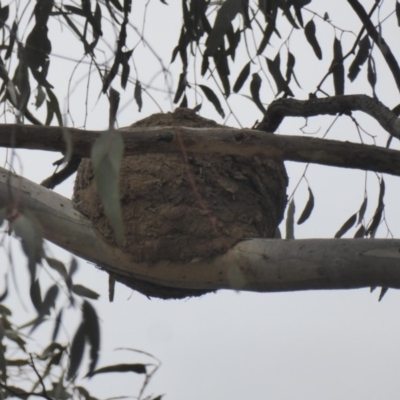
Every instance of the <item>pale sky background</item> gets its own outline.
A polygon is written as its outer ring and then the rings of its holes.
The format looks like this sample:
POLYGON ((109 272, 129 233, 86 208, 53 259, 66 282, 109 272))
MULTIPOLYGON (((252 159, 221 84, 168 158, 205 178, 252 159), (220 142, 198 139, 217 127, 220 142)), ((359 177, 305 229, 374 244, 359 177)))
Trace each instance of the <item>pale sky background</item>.
MULTIPOLYGON (((400 395, 400 293, 390 289, 381 303, 377 302, 378 292, 370 294, 368 289, 359 290, 268 294, 222 291, 199 298, 177 301, 150 300, 117 283, 114 303, 108 303, 108 275, 81 259, 77 280, 102 294, 95 305, 102 320, 102 351, 99 366, 120 362, 151 362, 148 358, 131 352, 113 351, 120 346, 148 351, 163 362, 150 384, 147 394, 165 394, 165 400, 234 400, 254 398, 278 400, 299 399, 398 399, 400 395)), ((365 172, 313 166, 306 173, 317 203, 308 223, 295 228, 296 238, 332 237, 346 219, 358 210, 363 200, 365 172)), ((180 2, 171 0, 168 7, 155 0, 148 2, 145 36, 168 67, 172 50, 178 37, 181 20, 180 2)), ((319 63, 301 34, 297 34, 301 39, 292 38, 290 50, 296 55, 298 76, 304 90, 295 92, 298 98, 306 98, 323 75, 332 58, 331 54, 324 54, 324 60, 319 63)), ((103 398, 122 395, 137 395, 143 377, 112 374, 85 381, 94 395, 103 398)), ((51 163, 59 158, 59 154, 19 151, 23 167, 21 174, 39 183, 52 172, 51 163)), ((308 8, 323 14, 327 9, 332 21, 344 29, 359 31, 359 22, 353 16, 345 0, 334 2, 313 2, 308 8)), ((86 125, 87 129, 106 129, 108 122, 108 105, 104 96, 98 100, 97 78, 93 75, 86 125)), ((387 220, 394 237, 400 237, 400 226, 398 204, 400 193, 399 179, 385 176, 387 190, 385 199, 387 220)), ((75 126, 80 128, 84 122, 83 105, 87 81, 87 65, 81 65, 73 77, 71 87, 77 86, 70 100, 75 126)), ((140 114, 133 100, 133 85, 129 84, 120 102, 127 105, 119 116, 120 127, 159 111, 146 95, 143 110, 140 114)), ((75 60, 82 56, 82 45, 76 41, 72 42, 65 30, 61 36, 60 26, 54 24, 51 37, 55 54, 71 57, 75 60)), ((400 103, 400 98, 389 72, 378 57, 378 94, 389 108, 400 103)), ((74 63, 53 56, 50 79, 62 100, 74 63)), ((251 126, 262 115, 247 98, 232 95, 231 106, 244 127, 251 126)), ((159 69, 159 64, 141 44, 135 53, 140 80, 146 84, 159 69)), ((327 136, 331 139, 359 141, 356 130, 347 117, 342 117, 327 136)), ((375 174, 368 173, 368 200, 367 221, 373 214, 376 206, 378 181, 375 174)), ((378 135, 377 144, 385 143, 387 136, 372 119, 355 113, 368 132, 378 135)), ((398 43, 400 32, 394 14, 383 27, 384 37, 392 43, 398 43)), ((290 179, 289 196, 306 166, 301 164, 286 163, 290 179)), ((333 117, 311 119, 305 131, 323 134, 333 117)), ((302 119, 290 119, 281 126, 279 134, 301 134, 302 119)), ((318 40, 333 43, 333 29, 325 26, 316 18, 318 40)), ((295 196, 298 217, 307 199, 307 185, 303 180, 295 196)), ((144 2, 133 2, 132 22, 141 30, 144 2)), ((349 92, 372 94, 366 79, 361 79, 349 88, 349 92)), ((7 303, 18 311, 18 320, 25 321, 31 316, 23 310, 18 299, 12 297, 7 303)), ((166 112, 171 110, 170 98, 163 93, 151 92, 166 112)), ((19 245, 14 245, 15 267, 25 273, 25 262, 19 251, 19 245)), ((233 82, 248 59, 239 55, 231 73, 233 82)), ((210 105, 204 104, 200 115, 223 122, 210 105)), ((61 194, 71 197, 73 178, 56 188, 61 194)), ((53 246, 49 246, 56 257, 68 262, 70 254, 53 246)), ((382 19, 394 9, 395 1, 386 0, 381 11, 382 19)), ((280 44, 275 36, 265 55, 274 57, 280 44)), ((272 100, 271 89, 263 84, 265 92, 261 98, 267 103, 272 100)), ((46 327, 39 329, 37 335, 47 339, 49 333, 46 327)), ((7 267, 7 260, 3 252, 1 256, 1 273, 7 267)), ((171 69, 176 78, 181 67, 178 61, 171 69)), ((163 87, 163 76, 155 76, 154 84, 163 87)), ((386 237, 387 230, 383 225, 379 231, 379 237, 386 237)), ((312 15, 303 10, 303 17, 306 23, 312 15)), ((370 9, 372 1, 363 1, 364 8, 370 9)), ((75 332, 74 321, 68 329, 70 335, 75 332)), ((344 34, 348 40, 347 47, 353 38, 352 34, 344 34)), ((113 43, 113 34, 109 31, 107 41, 113 43)), ((131 80, 136 79, 135 70, 131 69, 131 80)), ((171 84, 174 91, 178 82, 175 78, 171 84)), ((32 308, 26 299, 27 309, 32 313, 32 308)), ((391 48, 400 56, 398 46, 391 48)), ((234 119, 229 119, 228 124, 235 125, 234 119)))

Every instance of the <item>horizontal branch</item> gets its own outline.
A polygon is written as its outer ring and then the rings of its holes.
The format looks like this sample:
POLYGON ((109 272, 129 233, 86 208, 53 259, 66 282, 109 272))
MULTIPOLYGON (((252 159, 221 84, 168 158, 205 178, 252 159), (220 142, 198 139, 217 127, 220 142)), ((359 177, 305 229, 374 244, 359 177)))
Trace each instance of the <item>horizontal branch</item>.
POLYGON ((204 253, 204 259, 186 263, 159 262, 151 265, 134 263, 128 254, 104 242, 88 220, 73 208, 70 200, 23 178, 13 175, 8 186, 8 171, 0 168, 0 207, 5 207, 8 203, 11 190, 13 197, 35 214, 41 225, 46 239, 112 273, 116 273, 125 284, 139 280, 166 287, 196 290, 230 289, 263 292, 289 291, 319 289, 344 289, 377 286, 400 288, 400 240, 352 239, 348 240, 336 239, 285 240, 271 239, 254 239, 241 242, 224 254, 210 259, 204 253))
POLYGON ((349 115, 353 111, 361 111, 369 115, 377 121, 388 133, 397 138, 400 138, 400 122, 396 114, 388 108, 380 101, 366 95, 343 95, 324 98, 315 98, 307 100, 300 100, 289 98, 283 98, 275 100, 270 104, 262 121, 257 127, 257 129, 268 132, 275 132, 285 117, 302 117, 306 118, 321 115, 330 115, 345 114, 349 115))
MULTIPOLYGON (((125 155, 129 155, 145 153, 165 153, 186 151, 194 153, 224 155, 253 156, 262 156, 276 159, 317 164, 347 168, 375 171, 400 176, 400 152, 375 146, 306 137, 275 135, 250 129, 218 128, 197 128, 175 127, 140 128, 128 128, 121 129, 125 144, 125 155)), ((69 134, 73 147, 74 155, 89 158, 92 144, 102 132, 98 131, 79 130, 74 128, 44 127, 25 125, 0 125, 0 147, 8 147, 65 152, 64 130, 69 134)))

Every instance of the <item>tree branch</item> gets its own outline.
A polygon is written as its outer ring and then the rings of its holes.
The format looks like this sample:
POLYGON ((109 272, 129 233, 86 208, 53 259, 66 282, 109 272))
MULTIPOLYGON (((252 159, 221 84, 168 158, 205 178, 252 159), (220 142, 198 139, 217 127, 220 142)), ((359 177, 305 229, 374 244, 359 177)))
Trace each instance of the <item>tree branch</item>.
MULTIPOLYGON (((125 155, 149 153, 162 153, 181 152, 183 146, 187 152, 206 154, 251 156, 261 156, 277 159, 364 170, 368 170, 400 176, 400 152, 374 146, 307 137, 274 135, 250 129, 218 128, 190 128, 182 127, 132 128, 128 127, 121 130, 125 144, 125 155)), ((12 143, 17 148, 21 148, 64 152, 66 147, 63 132, 67 128, 53 127, 42 127, 26 125, 14 125, 0 125, 0 147, 9 147, 12 143)), ((73 128, 68 128, 75 156, 89 157, 92 145, 102 132, 98 131, 86 131, 73 128)))
POLYGON ((307 100, 299 100, 288 98, 282 98, 274 101, 270 104, 262 121, 256 129, 268 132, 275 132, 285 117, 310 117, 320 115, 350 114, 353 111, 361 111, 371 116, 391 135, 400 139, 400 123, 396 114, 389 109, 380 101, 366 95, 342 95, 323 98, 315 98, 307 100))
POLYGON ((289 291, 319 289, 345 289, 376 286, 400 288, 400 240, 352 239, 317 239, 295 240, 261 239, 247 240, 239 243, 223 255, 209 259, 205 253, 203 260, 196 260, 187 264, 166 262, 159 262, 151 265, 133 263, 129 255, 105 242, 91 225, 90 221, 73 208, 70 200, 23 178, 12 175, 8 186, 8 171, 0 168, 0 207, 5 207, 8 203, 10 189, 16 198, 35 215, 41 224, 46 239, 116 275, 117 279, 129 285, 138 280, 166 287, 196 290, 230 289, 263 292, 289 291))

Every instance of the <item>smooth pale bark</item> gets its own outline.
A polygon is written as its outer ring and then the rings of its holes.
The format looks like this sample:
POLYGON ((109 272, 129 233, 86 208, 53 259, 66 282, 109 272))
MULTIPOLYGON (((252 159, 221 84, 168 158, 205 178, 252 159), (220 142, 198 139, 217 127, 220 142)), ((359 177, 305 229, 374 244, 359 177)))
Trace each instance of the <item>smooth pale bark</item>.
POLYGON ((24 206, 35 214, 42 227, 45 238, 71 252, 107 270, 135 278, 170 287, 198 289, 231 289, 263 292, 320 289, 341 289, 378 286, 400 288, 400 240, 354 239, 315 239, 299 240, 257 239, 247 240, 239 243, 224 255, 210 259, 196 260, 188 264, 161 262, 154 265, 132 263, 128 255, 104 242, 92 227, 90 221, 73 208, 70 200, 23 178, 11 175, 5 169, 0 169, 0 208, 14 203, 23 212, 24 206))
MULTIPOLYGON (((250 129, 216 128, 159 127, 161 128, 126 128, 121 130, 125 145, 125 155, 153 153, 187 152, 205 154, 226 155, 255 156, 340 167, 375 171, 400 176, 400 152, 375 146, 323 139, 296 136, 276 135, 250 129)), ((65 136, 69 137, 75 155, 89 158, 92 145, 102 132, 67 128, 12 124, 8 125, 0 124, 0 147, 9 147, 64 152, 66 148, 65 136)))

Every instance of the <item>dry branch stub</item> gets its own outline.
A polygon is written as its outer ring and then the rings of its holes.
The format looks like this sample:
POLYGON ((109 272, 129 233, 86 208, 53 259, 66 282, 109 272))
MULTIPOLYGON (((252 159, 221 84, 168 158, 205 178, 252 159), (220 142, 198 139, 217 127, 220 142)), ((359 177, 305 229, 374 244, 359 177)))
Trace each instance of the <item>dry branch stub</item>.
MULTIPOLYGON (((74 205, 79 211, 88 216, 105 240, 118 246, 131 255, 133 262, 151 264, 161 260, 188 262, 197 258, 208 258, 223 253, 240 241, 249 238, 272 238, 282 218, 286 204, 286 190, 288 179, 283 162, 257 157, 198 155, 187 153, 183 147, 181 153, 155 154, 143 154, 124 157, 121 167, 120 184, 120 195, 125 233, 123 240, 117 241, 105 215, 97 192, 90 160, 83 159, 78 171, 74 192, 74 205)), ((170 126, 173 131, 183 127, 222 127, 214 121, 202 118, 189 109, 178 108, 174 113, 156 114, 137 122, 124 130, 140 127, 170 126)), ((116 276, 117 279, 147 295, 165 298, 178 298, 203 294, 203 291, 154 286, 145 282, 132 281, 123 276, 116 276)))

